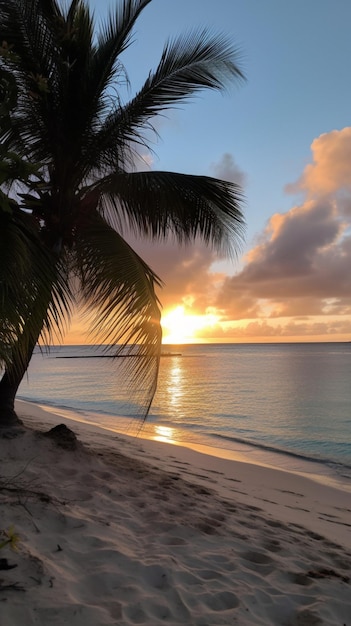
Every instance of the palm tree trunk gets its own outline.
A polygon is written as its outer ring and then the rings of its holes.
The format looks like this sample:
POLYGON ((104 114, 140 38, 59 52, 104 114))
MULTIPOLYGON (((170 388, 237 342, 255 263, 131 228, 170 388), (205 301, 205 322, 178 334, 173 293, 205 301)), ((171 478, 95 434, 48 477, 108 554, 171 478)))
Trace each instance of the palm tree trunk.
POLYGON ((23 335, 18 341, 13 351, 13 359, 11 365, 7 366, 0 382, 0 429, 18 426, 21 422, 16 413, 14 405, 17 392, 20 384, 28 368, 40 331, 36 338, 32 338, 26 342, 26 348, 24 353, 22 349, 20 357, 19 346, 20 342, 24 339, 23 335))
POLYGON ((20 421, 14 409, 14 403, 17 391, 21 380, 14 380, 8 371, 5 372, 0 382, 0 429, 14 426, 20 423, 20 421))
POLYGON ((49 305, 51 297, 51 291, 46 288, 46 294, 43 292, 36 298, 33 304, 33 309, 37 310, 35 318, 30 316, 21 333, 18 337, 12 349, 10 362, 6 365, 4 374, 0 382, 0 429, 16 427, 22 423, 15 412, 15 398, 20 384, 28 368, 35 347, 41 334, 49 305))
MULTIPOLYGON (((0 381, 0 429, 15 428, 22 424, 15 411, 15 398, 21 382, 28 368, 35 347, 42 332, 52 299, 52 289, 55 282, 57 267, 56 262, 51 266, 52 274, 50 277, 50 267, 40 288, 36 285, 37 291, 32 303, 31 310, 36 313, 31 316, 31 311, 27 310, 27 321, 24 325, 22 331, 18 336, 12 348, 10 361, 6 366, 2 379, 0 381)), ((44 259, 49 262, 48 258, 44 259)))

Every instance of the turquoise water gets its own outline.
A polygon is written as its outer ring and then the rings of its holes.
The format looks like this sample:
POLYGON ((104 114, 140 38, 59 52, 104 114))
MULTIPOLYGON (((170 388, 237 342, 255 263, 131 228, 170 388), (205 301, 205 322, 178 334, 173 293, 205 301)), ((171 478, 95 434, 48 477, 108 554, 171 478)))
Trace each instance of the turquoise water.
MULTIPOLYGON (((326 343, 322 344, 225 344, 166 346, 168 351, 182 356, 164 356, 161 360, 158 389, 145 427, 147 434, 166 441, 189 442, 207 445, 217 449, 235 450, 243 444, 253 451, 265 451, 334 468, 343 477, 351 479, 351 343, 326 343)), ((83 358, 73 359, 56 357, 97 355, 90 347, 64 347, 52 349, 49 355, 35 354, 28 373, 20 388, 19 397, 41 403, 79 411, 82 419, 100 422, 118 430, 137 432, 140 427, 140 413, 136 404, 132 403, 118 376, 118 369, 107 358, 83 358)))

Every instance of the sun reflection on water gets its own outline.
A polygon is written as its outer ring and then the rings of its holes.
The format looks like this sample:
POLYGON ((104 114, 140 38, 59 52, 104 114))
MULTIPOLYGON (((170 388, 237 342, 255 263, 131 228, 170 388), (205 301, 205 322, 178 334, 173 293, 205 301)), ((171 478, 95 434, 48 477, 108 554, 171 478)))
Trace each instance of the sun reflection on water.
MULTIPOLYGON (((167 366, 163 371, 163 380, 162 387, 163 391, 162 396, 162 400, 170 409, 175 422, 180 421, 184 415, 185 377, 181 359, 172 356, 172 363, 167 362, 167 366)), ((177 439, 177 429, 167 426, 155 425, 153 438, 159 441, 171 443, 175 443, 177 439)))
POLYGON ((155 425, 155 434, 153 438, 158 441, 160 441, 166 443, 175 443, 174 434, 174 429, 170 427, 161 426, 155 425))
POLYGON ((175 363, 170 369, 169 373, 169 377, 166 383, 167 399, 169 403, 178 414, 180 409, 182 399, 184 394, 184 385, 183 370, 179 364, 175 363))

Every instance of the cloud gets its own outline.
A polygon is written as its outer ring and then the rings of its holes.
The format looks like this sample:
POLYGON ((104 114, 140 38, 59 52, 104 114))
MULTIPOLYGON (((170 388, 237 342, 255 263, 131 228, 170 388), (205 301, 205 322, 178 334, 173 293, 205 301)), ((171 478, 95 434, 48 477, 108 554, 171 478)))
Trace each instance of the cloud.
POLYGON ((233 156, 229 153, 224 153, 221 158, 218 162, 213 162, 210 167, 211 171, 214 177, 231 182, 237 183, 240 187, 244 187, 246 180, 246 175, 238 166, 235 162, 233 156))
POLYGON ((211 265, 217 257, 216 253, 200 241, 187 245, 180 246, 171 241, 150 245, 150 242, 143 240, 134 240, 130 242, 138 253, 158 275, 164 283, 164 288, 158 293, 164 309, 171 308, 185 304, 193 313, 201 314, 214 304, 215 295, 218 283, 222 283, 224 275, 211 272, 211 265))
POLYGON ((324 332, 329 335, 332 329, 339 332, 340 326, 327 320, 324 327, 319 321, 316 327, 312 323, 316 316, 328 317, 338 315, 349 315, 351 311, 351 239, 349 230, 351 210, 351 180, 349 164, 351 160, 351 127, 322 135, 312 143, 313 162, 306 167, 298 182, 294 184, 295 191, 303 191, 306 201, 283 214, 274 214, 270 219, 256 246, 246 256, 246 263, 241 272, 234 276, 226 278, 217 296, 216 306, 224 312, 225 319, 235 321, 257 318, 262 321, 254 323, 255 333, 262 329, 268 336, 271 331, 267 326, 267 321, 282 318, 304 316, 308 318, 304 326, 300 320, 297 325, 285 320, 282 327, 274 325, 274 334, 315 333, 324 332))
POLYGON ((294 183, 286 186, 286 192, 295 194, 300 191, 306 192, 309 197, 318 197, 333 194, 338 194, 344 190, 351 192, 351 178, 350 174, 351 152, 351 127, 347 127, 341 130, 335 130, 321 135, 312 142, 311 149, 313 158, 313 162, 307 165, 301 177, 294 183))

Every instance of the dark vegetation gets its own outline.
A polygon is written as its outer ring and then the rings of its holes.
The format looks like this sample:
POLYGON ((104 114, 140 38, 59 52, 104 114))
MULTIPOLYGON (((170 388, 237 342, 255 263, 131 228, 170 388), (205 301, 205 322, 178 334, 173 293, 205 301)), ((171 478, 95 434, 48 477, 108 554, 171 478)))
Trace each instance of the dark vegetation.
POLYGON ((195 30, 166 43, 159 64, 147 77, 143 86, 125 103, 118 91, 128 80, 122 54, 130 44, 135 23, 151 0, 123 0, 117 3, 103 27, 97 32, 87 3, 83 0, 74 0, 67 6, 53 0, 0 0, 0 366, 3 370, 0 385, 0 425, 13 428, 18 422, 14 407, 15 397, 36 345, 60 341, 77 306, 86 313, 91 337, 102 344, 121 346, 136 358, 126 359, 126 379, 132 390, 144 390, 142 400, 147 414, 156 386, 161 344, 160 308, 156 292, 161 280, 127 242, 126 234, 132 233, 156 240, 170 235, 180 242, 192 241, 198 237, 222 252, 236 252, 242 236, 241 191, 236 184, 208 177, 161 171, 136 171, 135 155, 150 148, 154 120, 161 114, 204 89, 220 90, 243 78, 235 48, 225 36, 212 34, 209 30, 195 30))

